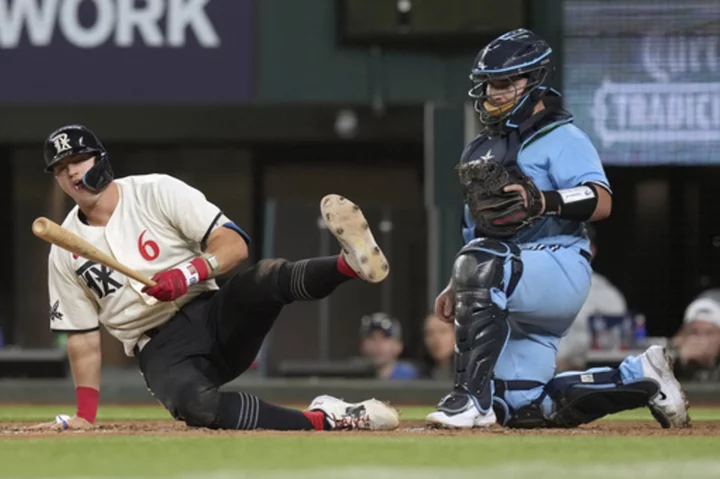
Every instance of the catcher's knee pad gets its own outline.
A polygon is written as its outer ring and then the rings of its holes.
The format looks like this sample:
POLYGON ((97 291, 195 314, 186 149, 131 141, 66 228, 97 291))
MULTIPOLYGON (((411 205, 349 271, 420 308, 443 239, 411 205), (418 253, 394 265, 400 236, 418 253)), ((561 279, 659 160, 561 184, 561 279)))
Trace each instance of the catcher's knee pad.
POLYGON ((502 398, 495 397, 493 400, 493 409, 496 415, 498 424, 509 428, 528 429, 546 428, 551 426, 549 422, 542 412, 542 408, 540 404, 536 402, 531 403, 514 411, 502 398))
POLYGON ((452 276, 455 286, 456 351, 455 364, 455 390, 470 393, 481 410, 488 411, 493 403, 490 385, 495 365, 509 336, 509 326, 507 322, 504 270, 507 259, 514 254, 511 246, 494 240, 478 240, 472 242, 460 251, 454 263, 452 276))
POLYGON ((496 379, 494 380, 495 392, 493 399, 493 408, 496 415, 498 424, 510 428, 534 429, 539 428, 551 427, 550 423, 543 413, 542 402, 546 395, 542 394, 536 399, 529 403, 516 408, 512 407, 505 398, 506 391, 526 391, 539 388, 544 386, 542 382, 531 380, 513 380, 507 381, 496 379))
POLYGON ((220 393, 217 388, 193 383, 185 383, 176 389, 172 402, 172 409, 168 408, 175 419, 184 420, 188 426, 213 428, 216 427, 218 413, 220 401, 220 393))
POLYGON ((546 391, 554 403, 553 412, 547 417, 553 427, 574 427, 594 421, 606 415, 637 408, 647 406, 649 400, 659 392, 659 384, 652 380, 643 379, 626 384, 621 383, 619 370, 611 370, 594 373, 576 373, 558 376, 549 382, 546 387, 546 391))
POLYGON ((506 297, 512 294, 522 275, 523 267, 520 248, 514 244, 486 238, 472 240, 460 250, 453 266, 453 278, 456 285, 465 284, 468 288, 473 286, 492 290, 502 291, 506 297), (504 268, 508 261, 511 273, 506 285, 504 279, 504 268))

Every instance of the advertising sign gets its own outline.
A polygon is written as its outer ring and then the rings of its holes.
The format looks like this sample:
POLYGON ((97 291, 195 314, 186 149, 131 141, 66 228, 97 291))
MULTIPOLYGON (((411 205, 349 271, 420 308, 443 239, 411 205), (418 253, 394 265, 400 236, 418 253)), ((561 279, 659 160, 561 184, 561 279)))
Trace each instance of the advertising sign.
POLYGON ((8 104, 185 103, 246 102, 253 96, 255 40, 254 0, 0 0, 0 103, 8 104))
POLYGON ((565 3, 565 52, 564 83, 566 106, 576 115, 576 123, 591 136, 605 163, 628 165, 720 163, 720 1, 659 1, 609 2, 570 0, 565 3))

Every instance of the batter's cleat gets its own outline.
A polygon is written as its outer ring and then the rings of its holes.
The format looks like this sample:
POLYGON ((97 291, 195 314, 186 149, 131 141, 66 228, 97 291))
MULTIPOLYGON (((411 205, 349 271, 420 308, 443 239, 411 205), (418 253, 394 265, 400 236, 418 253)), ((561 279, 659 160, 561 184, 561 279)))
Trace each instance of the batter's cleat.
POLYGON ((688 412, 689 405, 684 391, 674 375, 672 361, 665 348, 657 345, 649 348, 640 356, 645 377, 656 381, 660 386, 660 390, 648 403, 651 413, 663 428, 683 428, 690 427, 690 418, 688 412))
POLYGON ((396 409, 383 402, 373 399, 366 400, 359 403, 349 403, 337 398, 327 395, 321 395, 312 401, 308 409, 312 411, 320 411, 324 413, 327 421, 333 430, 363 430, 386 431, 397 429, 400 422, 400 414, 396 409))
POLYGON ((462 396, 458 393, 451 393, 440 402, 437 410, 426 416, 426 426, 434 428, 458 429, 487 428, 497 423, 495 412, 491 409, 485 413, 481 412, 467 395, 462 396))
POLYGON ((389 273, 389 264, 384 254, 377 244, 369 227, 368 223, 359 207, 349 200, 336 194, 331 194, 322 198, 320 207, 323 219, 328 228, 340 243, 342 248, 342 254, 348 266, 362 279, 368 282, 375 283, 383 281, 389 273))

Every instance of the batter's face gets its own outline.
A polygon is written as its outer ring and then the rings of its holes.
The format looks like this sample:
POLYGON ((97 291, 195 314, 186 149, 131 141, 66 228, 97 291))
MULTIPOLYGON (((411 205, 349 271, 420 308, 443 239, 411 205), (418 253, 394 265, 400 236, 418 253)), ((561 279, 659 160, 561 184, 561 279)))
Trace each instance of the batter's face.
POLYGON ((100 194, 89 191, 82 182, 84 176, 87 171, 95 165, 95 156, 79 155, 65 158, 54 166, 53 173, 60 186, 65 193, 78 203, 84 203, 91 201, 100 194))

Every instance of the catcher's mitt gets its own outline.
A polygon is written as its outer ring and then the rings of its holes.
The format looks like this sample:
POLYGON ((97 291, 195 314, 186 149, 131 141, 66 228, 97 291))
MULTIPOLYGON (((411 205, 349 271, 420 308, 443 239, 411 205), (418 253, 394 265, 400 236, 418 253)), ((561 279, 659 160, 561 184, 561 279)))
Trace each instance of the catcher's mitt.
POLYGON ((511 237, 541 214, 542 206, 541 193, 529 177, 523 175, 519 177, 513 176, 501 164, 487 160, 477 160, 470 162, 462 163, 457 167, 460 181, 463 186, 463 195, 471 216, 479 232, 489 237, 500 238, 511 237), (503 192, 504 187, 518 183, 526 190, 528 204, 526 208, 521 192, 503 192))

